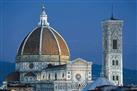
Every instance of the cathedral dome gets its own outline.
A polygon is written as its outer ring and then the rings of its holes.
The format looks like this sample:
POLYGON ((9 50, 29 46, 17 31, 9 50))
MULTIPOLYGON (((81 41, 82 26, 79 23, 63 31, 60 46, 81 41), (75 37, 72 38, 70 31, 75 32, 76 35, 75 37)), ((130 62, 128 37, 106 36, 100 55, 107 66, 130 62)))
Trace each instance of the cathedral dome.
POLYGON ((16 60, 17 62, 22 61, 45 61, 50 63, 53 62, 60 62, 60 64, 63 60, 63 64, 68 62, 66 61, 69 61, 70 53, 69 54, 69 49, 66 43, 66 42, 60 34, 51 27, 50 27, 48 22, 47 19, 47 15, 45 11, 45 9, 43 6, 42 13, 40 16, 40 21, 37 27, 25 37, 20 46, 18 50, 16 60))
POLYGON ((69 50, 67 45, 65 41, 61 35, 56 31, 52 28, 48 26, 44 26, 46 27, 38 27, 32 31, 32 32, 28 34, 21 44, 20 48, 19 48, 17 56, 18 55, 60 55, 69 56, 69 50))

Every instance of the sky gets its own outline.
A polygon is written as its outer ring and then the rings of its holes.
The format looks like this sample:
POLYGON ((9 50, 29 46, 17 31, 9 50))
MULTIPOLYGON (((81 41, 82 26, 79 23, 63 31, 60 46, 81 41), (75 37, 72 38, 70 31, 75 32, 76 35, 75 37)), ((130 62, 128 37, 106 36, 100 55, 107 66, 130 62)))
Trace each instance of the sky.
MULTIPOLYGON (((124 68, 133 69, 137 69, 137 27, 136 29, 137 21, 137 2, 134 0, 45 0, 45 4, 46 10, 48 17, 48 22, 49 22, 51 27, 52 27, 62 35, 66 41, 69 47, 71 55, 71 60, 75 59, 76 58, 82 58, 86 60, 91 61, 95 64, 101 64, 102 62, 102 33, 101 22, 105 20, 110 19, 112 11, 112 4, 113 6, 113 13, 115 18, 120 19, 124 21, 123 32, 123 56, 124 68)), ((39 21, 39 17, 41 12, 41 8, 43 3, 43 0, 0 0, 0 61, 4 61, 15 62, 15 59, 18 47, 26 35, 34 29, 37 25, 39 21)))

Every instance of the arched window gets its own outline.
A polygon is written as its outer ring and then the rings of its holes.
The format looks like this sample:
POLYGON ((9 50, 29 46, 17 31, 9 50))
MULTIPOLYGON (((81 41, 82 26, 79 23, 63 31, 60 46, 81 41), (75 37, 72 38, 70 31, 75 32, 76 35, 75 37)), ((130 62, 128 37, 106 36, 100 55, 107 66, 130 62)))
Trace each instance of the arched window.
POLYGON ((113 41, 113 49, 117 49, 117 40, 115 38, 113 41))
POLYGON ((115 76, 112 76, 113 80, 114 82, 115 80, 115 76))
POLYGON ((104 46, 106 50, 108 46, 107 44, 107 40, 105 38, 105 41, 104 46))
POLYGON ((55 80, 57 80, 57 73, 55 73, 55 80))
POLYGON ((43 78, 44 80, 44 76, 43 74, 43 78))
POLYGON ((70 78, 70 75, 68 75, 68 78, 70 78))
POLYGON ((116 76, 116 80, 118 81, 119 80, 119 76, 116 76))
POLYGON ((67 73, 70 74, 70 72, 67 73))
POLYGON ((48 78, 50 81, 50 75, 49 73, 48 78))
POLYGON ((64 78, 64 72, 62 75, 62 78, 64 78))
POLYGON ((118 65, 119 64, 117 59, 116 61, 116 65, 118 65))
POLYGON ((112 65, 115 65, 115 60, 112 60, 112 65))

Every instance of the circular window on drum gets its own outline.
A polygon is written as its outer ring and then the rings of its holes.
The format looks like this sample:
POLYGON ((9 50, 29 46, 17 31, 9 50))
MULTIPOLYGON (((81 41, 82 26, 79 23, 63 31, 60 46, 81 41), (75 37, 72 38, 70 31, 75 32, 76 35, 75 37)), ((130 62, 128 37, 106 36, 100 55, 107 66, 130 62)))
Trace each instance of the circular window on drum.
POLYGON ((30 69, 34 68, 34 64, 32 63, 30 63, 29 66, 30 69))
POLYGON ((80 74, 76 74, 76 79, 79 81, 81 79, 81 75, 80 74))

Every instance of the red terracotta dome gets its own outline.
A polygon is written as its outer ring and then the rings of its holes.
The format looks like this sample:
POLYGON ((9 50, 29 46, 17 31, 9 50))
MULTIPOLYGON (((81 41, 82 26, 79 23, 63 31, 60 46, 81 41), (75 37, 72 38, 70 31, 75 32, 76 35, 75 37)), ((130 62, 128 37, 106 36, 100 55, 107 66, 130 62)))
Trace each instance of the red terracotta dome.
POLYGON ((17 55, 60 55, 69 56, 69 50, 67 45, 65 41, 61 35, 52 28, 48 26, 44 26, 46 27, 38 27, 33 31, 27 35, 21 44, 18 51, 17 55))

